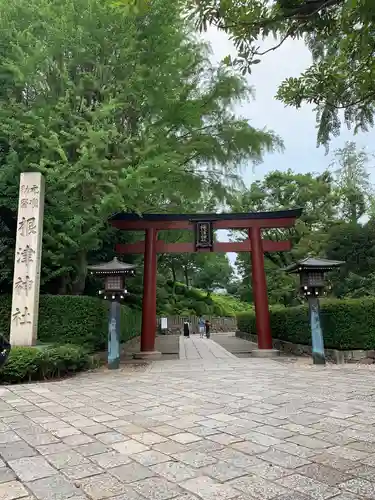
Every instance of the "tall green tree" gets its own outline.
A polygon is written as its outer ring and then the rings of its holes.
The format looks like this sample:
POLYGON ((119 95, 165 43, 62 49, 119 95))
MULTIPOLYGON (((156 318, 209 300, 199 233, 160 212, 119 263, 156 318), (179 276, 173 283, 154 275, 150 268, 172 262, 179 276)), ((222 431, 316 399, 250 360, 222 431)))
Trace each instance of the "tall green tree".
MULTIPOLYGON (((245 81, 223 66, 214 67, 209 60, 208 47, 197 40, 191 26, 181 18, 179 3, 171 5, 161 0, 154 0, 150 9, 140 15, 113 3, 100 0, 0 0, 1 89, 0 94, 0 206, 16 215, 19 172, 36 169, 46 176, 46 203, 42 278, 45 286, 53 281, 60 293, 81 293, 85 287, 88 258, 99 248, 108 231, 104 222, 112 212, 121 210, 144 211, 167 209, 178 204, 181 197, 198 198, 201 191, 209 191, 223 198, 225 194, 224 186, 238 182, 237 168, 245 160, 259 161, 264 151, 280 146, 280 140, 268 131, 255 129, 233 112, 233 106, 251 95, 245 81)), ((11 254, 9 260, 1 263, 11 269, 11 254)))
POLYGON ((357 297, 369 295, 374 295, 375 285, 375 276, 374 272, 375 260, 375 219, 371 219, 364 224, 353 222, 343 222, 332 227, 328 234, 328 238, 326 248, 326 256, 331 259, 346 262, 340 269, 340 270, 334 273, 332 281, 334 294, 339 297, 357 297))
POLYGON ((233 269, 226 254, 198 253, 196 260, 196 268, 193 277, 192 283, 196 287, 206 291, 208 296, 216 289, 226 289, 233 275, 233 269))
POLYGON ((332 227, 328 234, 328 239, 325 251, 328 258, 335 260, 345 261, 345 265, 341 269, 344 275, 352 273, 362 276, 366 276, 370 274, 374 271, 375 263, 375 221, 371 220, 363 225, 357 223, 347 222, 343 222, 332 227))
MULTIPOLYGON (((301 218, 297 220, 296 227, 291 230, 276 229, 268 230, 263 230, 263 237, 272 240, 289 240, 293 243, 291 252, 271 253, 265 253, 265 264, 270 302, 286 305, 298 303, 296 295, 296 281, 294 277, 286 274, 282 269, 288 264, 295 260, 305 257, 310 254, 324 256, 328 230, 336 223, 338 216, 338 207, 339 195, 334 180, 334 176, 328 171, 318 174, 298 174, 289 169, 285 172, 277 171, 270 172, 263 179, 252 184, 248 190, 244 190, 237 198, 233 198, 233 210, 238 212, 249 211, 269 211, 302 207, 303 211, 301 218)), ((242 300, 252 301, 251 276, 251 263, 248 253, 238 253, 236 261, 237 269, 242 279, 241 296, 242 300)), ((236 239, 245 239, 247 235, 240 232, 234 232, 232 237, 236 239)))
MULTIPOLYGON (((285 172, 279 171, 273 171, 266 175, 263 180, 253 182, 249 189, 245 189, 232 199, 233 210, 238 212, 249 211, 270 211, 300 207, 304 210, 301 217, 296 224, 296 228, 291 231, 273 229, 264 231, 265 237, 274 240, 291 239, 293 243, 293 252, 289 257, 289 259, 302 257, 304 253, 311 252, 319 254, 324 240, 322 236, 335 218, 337 213, 338 194, 334 184, 334 178, 328 170, 320 174, 298 174, 289 169, 285 172)), ((267 254, 267 258, 276 265, 286 265, 288 254, 282 253, 279 255, 267 254)), ((240 238, 247 237, 244 233, 240 238)))
POLYGON ((370 160, 370 155, 363 149, 358 151, 354 142, 347 142, 343 148, 337 149, 334 153, 334 160, 331 165, 334 173, 336 187, 339 203, 339 207, 343 220, 347 221, 353 224, 357 223, 362 216, 369 212, 372 208, 374 195, 369 173, 367 167, 370 160))
POLYGON ((298 108, 306 103, 313 104, 318 122, 318 143, 326 144, 331 137, 339 134, 342 122, 357 129, 366 130, 374 124, 375 98, 374 75, 375 68, 374 51, 375 46, 374 35, 375 3, 371 0, 244 0, 187 0, 187 8, 199 27, 205 29, 209 24, 227 33, 237 48, 237 57, 232 61, 228 57, 228 63, 238 65, 246 72, 251 71, 252 65, 260 63, 267 53, 277 50, 288 38, 295 41, 302 39, 311 52, 313 63, 298 77, 288 77, 280 86, 276 97, 288 105, 298 108), (274 44, 266 49, 261 49, 259 40, 272 35, 276 38, 274 44))

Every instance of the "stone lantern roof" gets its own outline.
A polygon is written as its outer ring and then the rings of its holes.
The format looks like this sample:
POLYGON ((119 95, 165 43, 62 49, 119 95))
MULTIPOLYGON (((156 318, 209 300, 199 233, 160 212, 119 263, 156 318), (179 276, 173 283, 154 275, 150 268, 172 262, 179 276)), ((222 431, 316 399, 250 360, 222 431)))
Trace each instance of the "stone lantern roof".
POLYGON ((345 264, 345 261, 340 261, 317 258, 311 257, 306 258, 298 261, 286 267, 284 270, 289 273, 297 273, 304 270, 309 271, 323 271, 323 272, 331 270, 345 264))
POLYGON ((134 269, 135 271, 136 266, 132 264, 124 263, 118 260, 115 256, 114 259, 108 262, 98 264, 94 265, 88 266, 88 270, 95 274, 109 275, 114 274, 118 275, 127 274, 134 274, 134 269))

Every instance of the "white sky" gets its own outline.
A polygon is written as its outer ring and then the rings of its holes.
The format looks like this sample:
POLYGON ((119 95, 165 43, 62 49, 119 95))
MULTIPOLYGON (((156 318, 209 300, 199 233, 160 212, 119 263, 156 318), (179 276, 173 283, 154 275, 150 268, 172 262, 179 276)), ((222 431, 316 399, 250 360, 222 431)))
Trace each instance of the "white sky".
MULTIPOLYGON (((264 159, 264 163, 256 167, 255 177, 260 178, 268 172, 275 169, 284 170, 290 168, 297 172, 315 172, 324 170, 330 163, 330 155, 326 156, 325 149, 316 147, 316 121, 312 106, 307 105, 299 109, 285 107, 282 103, 274 98, 279 84, 288 76, 297 76, 310 64, 310 54, 302 41, 287 40, 280 48, 263 56, 260 64, 253 66, 252 74, 247 77, 249 83, 255 90, 255 100, 243 104, 238 110, 239 114, 250 120, 253 125, 259 128, 266 127, 273 130, 282 137, 285 147, 284 153, 267 154, 264 159)), ((365 147, 370 151, 374 150, 375 131, 355 135, 344 126, 340 136, 331 141, 330 151, 343 146, 346 141, 353 140, 361 147, 365 147)), ((235 49, 224 33, 211 29, 204 37, 209 40, 212 46, 214 60, 219 61, 229 53, 236 54, 235 49)), ((251 165, 243 174, 245 182, 250 183, 254 178, 251 165)), ((266 48, 276 44, 272 38, 265 42, 266 48)))
MULTIPOLYGON (((344 126, 339 137, 331 141, 330 152, 327 157, 324 147, 316 148, 316 125, 315 114, 310 106, 305 106, 297 110, 293 108, 288 108, 274 98, 279 84, 288 76, 298 76, 310 63, 310 54, 302 41, 287 40, 279 49, 264 56, 261 63, 253 66, 252 74, 247 77, 249 84, 255 88, 255 100, 243 104, 238 110, 239 114, 250 120, 251 124, 259 128, 266 127, 275 131, 284 141, 285 151, 281 153, 266 154, 262 164, 255 167, 254 174, 252 164, 243 171, 243 178, 246 184, 250 184, 254 179, 260 179, 268 172, 276 169, 283 170, 290 168, 296 172, 316 172, 323 171, 329 164, 331 160, 330 154, 333 150, 341 147, 349 140, 354 140, 359 147, 364 147, 370 152, 375 151, 375 130, 355 135, 344 126)), ((211 43, 213 52, 212 57, 214 61, 219 61, 227 55, 236 53, 233 46, 225 34, 211 28, 203 37, 211 43)), ((265 49, 275 44, 273 38, 265 41, 265 49)), ((232 263, 235 259, 235 254, 228 254, 232 263)), ((226 234, 222 234, 219 239, 227 240, 226 234)))

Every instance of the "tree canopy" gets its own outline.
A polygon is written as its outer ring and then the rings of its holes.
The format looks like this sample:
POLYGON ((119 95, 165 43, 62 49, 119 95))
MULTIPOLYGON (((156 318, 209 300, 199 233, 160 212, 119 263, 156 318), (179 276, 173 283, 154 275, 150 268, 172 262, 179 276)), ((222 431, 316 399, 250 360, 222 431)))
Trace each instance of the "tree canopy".
POLYGON ((313 63, 298 77, 290 77, 281 83, 276 96, 287 105, 299 108, 305 103, 313 104, 318 122, 318 144, 326 144, 332 136, 338 135, 343 121, 350 128, 366 130, 374 124, 375 96, 374 77, 375 65, 374 52, 375 48, 374 35, 375 3, 371 0, 196 0, 187 0, 187 8, 190 16, 194 18, 198 27, 205 30, 209 24, 227 33, 233 41, 238 53, 233 62, 227 57, 227 62, 241 67, 245 73, 251 71, 252 65, 260 63, 267 53, 276 50, 288 39, 297 40, 302 39, 310 50, 313 63), (260 39, 273 35, 275 39, 273 46, 265 50, 260 48, 260 39))
POLYGON ((163 211, 176 209, 182 199, 199 200, 202 192, 213 193, 218 200, 224 200, 227 192, 239 183, 238 168, 245 161, 260 161, 264 152, 281 146, 281 140, 270 131, 256 129, 246 120, 234 113, 234 106, 252 95, 245 81, 224 65, 215 66, 210 62, 208 47, 197 38, 191 25, 182 19, 180 5, 157 0, 141 15, 109 2, 97 0, 0 0, 1 77, 0 106, 0 204, 4 218, 2 263, 3 289, 11 280, 14 242, 14 225, 8 221, 16 216, 19 172, 30 170, 43 172, 46 179, 46 198, 42 279, 44 290, 65 293, 82 293, 85 287, 87 262, 102 246, 102 242, 113 239, 105 221, 111 213, 121 210, 140 212, 154 210, 163 211))
MULTIPOLYGON (((237 106, 253 97, 244 75, 239 76, 236 66, 248 69, 259 61, 255 40, 272 32, 281 37, 304 37, 315 56, 309 77, 297 78, 300 100, 296 102, 296 82, 285 82, 278 95, 288 104, 300 105, 311 98, 321 119, 320 142, 326 141, 335 128, 335 111, 344 103, 348 110, 346 120, 359 126, 371 122, 371 101, 367 101, 368 116, 361 112, 362 101, 350 107, 343 92, 360 93, 373 77, 355 71, 357 60, 351 59, 348 68, 339 66, 351 51, 360 58, 367 51, 371 33, 367 4, 356 1, 275 3, 258 0, 246 2, 202 0, 193 4, 200 23, 210 22, 229 32, 240 50, 237 60, 216 65, 210 61, 209 46, 201 41, 192 23, 182 15, 186 2, 120 0, 116 3, 99 0, 0 0, 0 82, 0 226, 1 260, 0 283, 3 293, 11 290, 14 253, 19 174, 29 170, 42 172, 46 179, 46 199, 43 248, 42 291, 55 294, 94 294, 97 284, 86 276, 87 265, 113 258, 115 244, 139 240, 139 234, 120 232, 108 227, 105 220, 115 211, 186 213, 232 210, 249 211, 304 207, 303 215, 294 231, 264 230, 267 239, 292 239, 292 252, 266 255, 266 270, 271 303, 288 305, 297 301, 294 277, 284 275, 283 266, 310 253, 347 261, 332 292, 339 297, 375 294, 375 275, 373 271, 374 195, 368 172, 371 156, 349 143, 334 155, 332 164, 318 174, 274 171, 246 188, 241 181, 240 166, 261 161, 264 153, 282 148, 282 140, 266 128, 258 130, 236 112, 237 106), (330 85, 340 86, 337 101, 327 100, 330 85), (346 77, 346 71, 352 80, 343 85, 331 75, 346 77), (320 79, 323 68, 327 75, 328 87, 320 79), (349 23, 356 29, 350 35, 349 23)), ((251 302, 249 254, 239 254, 237 261, 239 276, 235 275, 226 255, 206 254, 160 255, 157 289, 159 312, 177 313, 195 311, 201 314, 224 310, 214 293, 218 287, 251 302)), ((141 304, 142 278, 140 273, 132 282, 129 302, 135 308, 141 304)), ((188 241, 194 235, 181 231, 162 232, 159 237, 169 242, 188 241)), ((140 256, 129 259, 142 266, 140 256)), ((231 303, 231 310, 244 305, 231 303)))
MULTIPOLYGON (((292 231, 278 230, 264 230, 264 236, 270 239, 291 239, 293 249, 289 252, 266 254, 266 270, 270 303, 289 305, 298 301, 296 293, 296 279, 282 271, 288 264, 310 255, 343 261, 347 263, 333 276, 333 295, 341 297, 346 296, 353 297, 372 295, 375 288, 374 275, 374 237, 375 219, 373 209, 374 192, 369 179, 368 167, 371 157, 363 150, 358 150, 353 143, 347 142, 344 147, 335 151, 332 162, 323 173, 312 173, 300 174, 289 170, 285 172, 277 171, 271 172, 238 195, 233 201, 235 210, 240 211, 274 210, 299 206, 303 207, 303 214, 292 231)), ((239 296, 242 300, 252 300, 250 277, 251 267, 249 256, 245 254, 238 254, 236 262, 242 281, 238 286, 240 291, 239 296)), ((242 239, 247 236, 235 231, 233 238, 242 239)))

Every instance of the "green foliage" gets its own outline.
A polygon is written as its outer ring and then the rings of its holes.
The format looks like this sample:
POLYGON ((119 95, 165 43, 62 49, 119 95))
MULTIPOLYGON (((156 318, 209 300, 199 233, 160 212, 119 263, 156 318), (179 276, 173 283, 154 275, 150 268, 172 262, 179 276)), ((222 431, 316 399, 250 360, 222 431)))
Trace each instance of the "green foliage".
POLYGON ((374 194, 372 186, 369 179, 370 175, 367 169, 370 160, 370 156, 365 149, 357 150, 355 142, 346 142, 344 147, 339 149, 334 152, 334 160, 330 166, 334 169, 337 188, 337 194, 339 202, 339 209, 343 216, 343 219, 352 223, 357 223, 364 214, 368 213, 372 206, 374 194))
POLYGON ((252 307, 248 302, 244 302, 230 295, 224 294, 212 294, 211 297, 214 303, 226 313, 222 316, 233 316, 240 312, 247 311, 252 307))
MULTIPOLYGON (((303 214, 291 231, 275 229, 263 231, 263 237, 274 241, 288 239, 292 242, 291 252, 273 253, 265 254, 265 265, 270 303, 288 306, 298 305, 296 277, 286 274, 282 269, 292 262, 310 255, 319 256, 347 262, 338 272, 332 274, 333 294, 338 297, 356 297, 373 295, 371 279, 363 281, 373 271, 375 263, 375 226, 373 214, 374 192, 369 180, 368 165, 371 157, 363 150, 357 150, 352 142, 347 142, 344 147, 334 152, 334 160, 322 174, 300 174, 289 170, 285 172, 277 171, 271 172, 232 199, 231 203, 233 211, 268 211, 294 208, 298 206, 303 208, 303 214), (364 215, 370 216, 369 222, 363 224, 359 222, 364 215)), ((252 301, 251 281, 251 265, 248 254, 237 254, 236 265, 242 280, 238 287, 237 295, 244 301, 252 301)), ((232 238, 241 240, 247 237, 245 233, 233 232, 232 238)))
POLYGON ((373 126, 374 114, 374 88, 373 75, 375 67, 374 50, 374 35, 375 3, 371 0, 249 0, 239 2, 235 0, 186 0, 187 7, 200 29, 205 29, 211 24, 228 34, 237 48, 237 57, 232 60, 227 57, 227 63, 240 66, 244 73, 251 72, 252 64, 258 64, 266 54, 277 49, 288 39, 294 40, 303 39, 312 54, 312 63, 300 76, 287 78, 280 86, 277 96, 287 105, 299 108, 307 103, 312 104, 315 108, 318 126, 318 143, 326 143, 331 137, 339 134, 342 121, 356 129, 367 130, 369 126, 373 126), (277 38, 272 47, 261 51, 258 40, 268 36, 277 38))
MULTIPOLYGON (((232 199, 232 208, 234 212, 259 211, 269 211, 299 207, 303 208, 302 218, 297 221, 296 228, 291 231, 275 229, 263 231, 263 238, 275 241, 289 239, 292 243, 292 252, 271 253, 265 254, 265 264, 269 299, 271 304, 296 305, 298 301, 296 294, 296 281, 294 277, 286 274, 282 269, 293 261, 304 257, 309 253, 318 255, 324 252, 324 247, 327 237, 327 230, 338 215, 337 206, 338 200, 332 175, 327 171, 317 175, 309 174, 299 174, 289 170, 285 172, 273 171, 266 175, 263 180, 254 183, 235 198, 232 199)), ((242 281, 240 288, 240 298, 245 301, 252 301, 251 280, 251 261, 247 253, 239 253, 235 262, 242 281)), ((244 233, 233 232, 233 239, 242 240, 248 236, 244 233)))
POLYGON ((345 261, 345 265, 341 269, 341 274, 346 274, 349 272, 355 273, 361 276, 365 276, 373 271, 375 267, 375 221, 371 218, 366 224, 352 223, 343 223, 333 226, 328 233, 329 236, 326 247, 326 254, 329 259, 345 261))
POLYGON ((347 276, 343 279, 341 279, 338 283, 334 282, 334 287, 335 295, 339 297, 343 296, 351 298, 375 297, 375 273, 371 272, 365 276, 361 276, 357 274, 349 272, 347 276))
POLYGON ((84 348, 73 345, 63 345, 61 346, 42 348, 16 347, 12 348, 6 363, 0 371, 0 383, 23 383, 38 380, 43 380, 60 377, 68 375, 91 368, 95 365, 94 361, 84 348))
MULTIPOLYGON (((233 269, 226 254, 215 254, 207 252, 197 253, 165 254, 158 257, 158 271, 165 277, 175 282, 182 281, 188 286, 192 286, 204 290, 209 294, 216 289, 226 288, 232 277, 233 273, 233 269)), ((176 209, 180 214, 182 205, 184 208, 184 213, 211 213, 217 211, 217 199, 214 199, 205 193, 202 193, 201 198, 193 204, 191 200, 182 200, 181 205, 176 209)), ((160 239, 169 243, 193 243, 195 234, 191 231, 161 231, 159 234, 160 239)))
POLYGON ((198 253, 196 256, 197 272, 193 274, 192 281, 193 285, 196 287, 206 291, 210 295, 215 289, 226 288, 233 274, 233 269, 226 254, 198 253))
POLYGON ((158 315, 191 315, 204 316, 204 315, 229 317, 235 316, 237 312, 249 309, 249 305, 241 302, 237 299, 228 295, 210 294, 209 296, 204 291, 189 287, 181 283, 175 283, 168 281, 165 286, 166 294, 163 301, 161 300, 158 301, 158 315))
MULTIPOLYGON (((325 347, 333 349, 375 349, 375 299, 364 299, 324 300, 321 304, 321 321, 324 337, 325 347)), ((296 307, 286 308, 277 307, 271 308, 270 317, 273 338, 285 341, 307 345, 311 345, 311 335, 308 314, 308 307, 305 305, 296 307)), ((238 330, 249 333, 256 333, 255 312, 238 313, 238 330)))
POLYGON ((263 152, 281 147, 280 140, 269 131, 257 130, 233 111, 235 105, 252 96, 245 80, 223 65, 214 66, 209 59, 209 48, 197 39, 193 27, 183 19, 179 2, 152 1, 146 10, 130 9, 118 2, 97 0, 4 0, 0 2, 0 42, 2 49, 0 65, 0 206, 6 210, 6 237, 2 239, 1 265, 4 288, 11 283, 14 258, 15 219, 20 171, 41 171, 46 179, 46 195, 42 273, 43 292, 82 295, 85 285, 88 261, 113 231, 106 226, 106 220, 113 212, 124 210, 139 212, 172 210, 184 200, 197 200, 202 192, 213 193, 220 202, 239 180, 238 167, 245 161, 261 161, 263 152))
MULTIPOLYGON (((43 343, 72 344, 83 346, 92 351, 106 350, 107 346, 108 316, 109 302, 95 298, 83 296, 55 296, 41 295, 38 328, 38 340, 43 343)), ((121 339, 123 343, 140 333, 140 312, 132 310, 125 306, 121 306, 121 339)), ((11 299, 7 296, 0 296, 0 331, 8 332, 10 323, 11 299)))
POLYGON ((375 223, 374 219, 370 219, 367 223, 363 224, 357 223, 342 223, 332 227, 328 234, 328 239, 326 249, 326 255, 329 259, 345 261, 345 264, 337 271, 332 273, 331 280, 335 296, 340 297, 350 297, 355 298, 369 296, 375 296, 375 277, 374 273, 375 259, 375 223))

